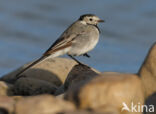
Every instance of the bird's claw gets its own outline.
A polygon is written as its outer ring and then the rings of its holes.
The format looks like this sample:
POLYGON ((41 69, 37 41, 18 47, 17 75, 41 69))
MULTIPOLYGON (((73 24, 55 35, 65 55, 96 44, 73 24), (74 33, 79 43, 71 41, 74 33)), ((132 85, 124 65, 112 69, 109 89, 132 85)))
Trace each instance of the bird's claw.
POLYGON ((90 58, 90 54, 89 56, 86 52, 85 54, 82 55, 85 56, 89 58, 90 58))

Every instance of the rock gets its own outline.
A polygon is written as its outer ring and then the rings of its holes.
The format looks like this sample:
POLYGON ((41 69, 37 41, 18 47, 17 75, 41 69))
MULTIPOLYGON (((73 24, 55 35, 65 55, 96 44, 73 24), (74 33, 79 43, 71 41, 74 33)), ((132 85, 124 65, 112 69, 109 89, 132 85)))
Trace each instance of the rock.
POLYGON ((13 101, 17 101, 16 102, 24 98, 24 96, 9 96, 13 99, 15 100, 13 101))
POLYGON ((9 114, 9 112, 4 108, 0 108, 0 114, 9 114))
POLYGON ((138 74, 139 74, 140 77, 143 84, 143 87, 145 91, 145 93, 144 93, 146 98, 150 96, 151 95, 156 92, 156 42, 151 48, 148 53, 147 57, 146 57, 144 62, 143 63, 143 64, 140 69, 138 74))
MULTIPOLYGON (((25 77, 29 77, 42 80, 48 81, 48 82, 53 84, 57 86, 59 86, 63 83, 64 83, 65 80, 68 74, 71 70, 73 67, 73 66, 77 64, 76 62, 70 59, 62 58, 51 58, 47 59, 36 65, 22 73, 21 75, 25 77)), ((23 69, 30 64, 31 63, 27 64, 12 72, 4 76, 0 79, 1 80, 11 83, 14 83, 16 81, 16 77, 15 75, 23 69)))
POLYGON ((105 112, 107 113, 103 112, 97 112, 84 110, 79 110, 75 111, 70 111, 59 113, 62 114, 120 114, 115 112, 109 113, 105 112))
POLYGON ((0 96, 0 114, 13 114, 14 112, 14 108, 15 102, 11 97, 5 96, 0 96))
MULTIPOLYGON (((139 102, 140 104, 144 104, 144 96, 141 82, 138 76, 133 74, 129 74, 113 73, 104 73, 94 78, 87 83, 81 86, 71 89, 73 90, 68 91, 66 95, 66 99, 72 101, 81 109, 89 109, 94 110, 99 112, 103 112, 112 113, 112 111, 117 113, 120 112, 121 112, 122 106, 123 108, 122 103, 125 102, 129 107, 133 101, 135 105, 136 104, 139 102)), ((123 114, 125 113, 127 114, 129 113, 124 111, 123 114)))
POLYGON ((64 88, 66 91, 68 88, 73 86, 74 85, 78 84, 79 83, 83 83, 81 82, 85 83, 87 82, 98 75, 100 72, 95 70, 95 69, 89 67, 84 65, 75 65, 69 73, 66 80, 65 79, 64 88))
POLYGON ((12 91, 13 85, 7 83, 3 81, 0 81, 0 95, 7 95, 5 96, 10 95, 12 95, 12 91))
MULTIPOLYGON (((146 105, 148 106, 153 105, 154 109, 156 106, 156 93, 154 94, 153 95, 148 97, 146 100, 146 105)), ((154 114, 154 113, 147 111, 146 114, 154 114)), ((154 111, 156 111, 155 108, 154 111)), ((151 111, 152 111, 152 110, 151 109, 151 111)))
POLYGON ((63 93, 65 92, 64 85, 60 85, 62 86, 58 87, 54 94, 56 96, 61 94, 65 94, 63 93))
POLYGON ((71 103, 67 101, 65 101, 61 99, 54 98, 53 96, 49 95, 42 95, 38 96, 28 97, 21 100, 17 101, 15 108, 15 113, 18 114, 59 114, 59 112, 70 111, 71 111, 75 110, 75 106, 71 103))
MULTIPOLYGON (((144 90, 144 94, 146 99, 146 103, 149 107, 149 105, 154 105, 155 108, 156 106, 156 43, 154 43, 152 47, 150 49, 147 55, 147 56, 144 61, 140 69, 138 74, 140 77, 144 90)), ((146 113, 149 114, 149 112, 146 113)))
POLYGON ((59 99, 64 99, 64 95, 66 94, 62 94, 60 95, 54 96, 59 99))
POLYGON ((90 80, 98 75, 99 71, 96 70, 85 65, 75 65, 69 73, 65 81, 64 85, 61 86, 56 90, 55 95, 59 95, 63 93, 69 88, 75 86, 79 86, 80 83, 80 85, 86 83, 90 80))
POLYGON ((17 80, 14 85, 14 95, 36 95, 46 93, 54 94, 55 90, 56 92, 57 87, 54 85, 50 83, 43 80, 36 79, 32 78, 21 78, 17 80))

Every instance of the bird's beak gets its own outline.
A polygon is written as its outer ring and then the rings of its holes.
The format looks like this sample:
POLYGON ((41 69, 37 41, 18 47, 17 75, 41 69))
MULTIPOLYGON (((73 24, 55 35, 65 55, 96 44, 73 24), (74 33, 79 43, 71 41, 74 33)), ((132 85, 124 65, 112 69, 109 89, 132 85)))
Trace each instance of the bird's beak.
POLYGON ((100 19, 100 20, 97 21, 99 22, 105 22, 105 21, 100 19))

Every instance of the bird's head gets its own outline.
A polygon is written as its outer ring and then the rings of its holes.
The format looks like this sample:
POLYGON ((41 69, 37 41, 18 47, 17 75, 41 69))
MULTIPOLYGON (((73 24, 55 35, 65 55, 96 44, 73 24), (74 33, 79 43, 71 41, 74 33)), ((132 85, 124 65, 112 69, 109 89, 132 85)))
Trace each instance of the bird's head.
POLYGON ((82 23, 87 24, 96 25, 101 22, 103 22, 105 21, 100 19, 100 18, 93 14, 84 14, 86 15, 81 15, 79 19, 82 23))

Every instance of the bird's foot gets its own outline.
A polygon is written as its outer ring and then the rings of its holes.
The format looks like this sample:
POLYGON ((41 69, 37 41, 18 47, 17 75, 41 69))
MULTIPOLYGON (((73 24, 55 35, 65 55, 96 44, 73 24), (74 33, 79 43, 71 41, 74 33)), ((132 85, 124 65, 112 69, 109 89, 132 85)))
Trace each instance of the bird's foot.
POLYGON ((82 55, 85 56, 89 58, 90 58, 90 54, 89 56, 86 52, 85 54, 82 55))
POLYGON ((86 68, 90 68, 90 67, 80 62, 78 62, 78 66, 79 65, 86 68))
POLYGON ((90 67, 82 63, 73 57, 74 56, 68 55, 70 57, 78 63, 78 65, 84 66, 88 68, 90 68, 90 67))

